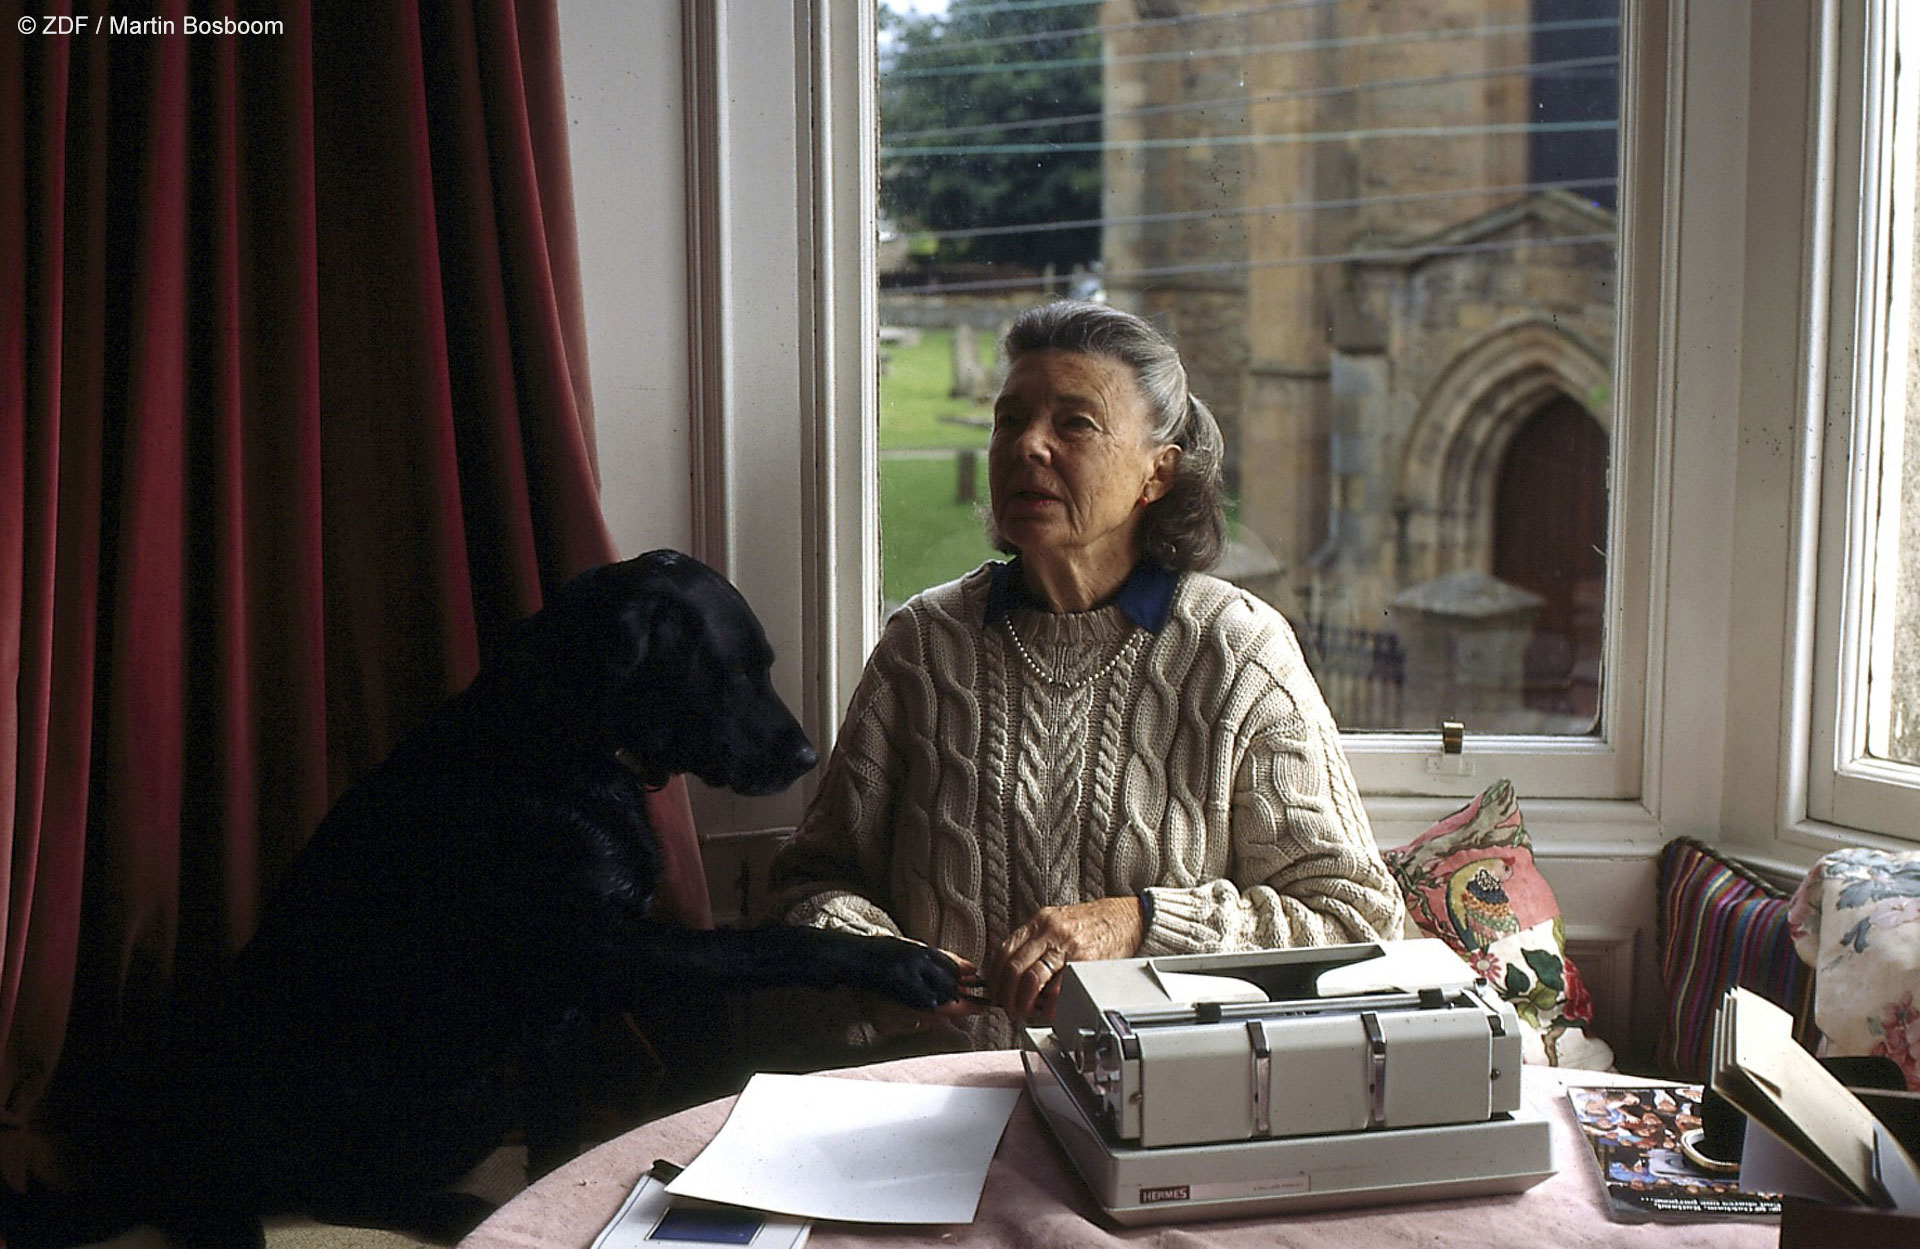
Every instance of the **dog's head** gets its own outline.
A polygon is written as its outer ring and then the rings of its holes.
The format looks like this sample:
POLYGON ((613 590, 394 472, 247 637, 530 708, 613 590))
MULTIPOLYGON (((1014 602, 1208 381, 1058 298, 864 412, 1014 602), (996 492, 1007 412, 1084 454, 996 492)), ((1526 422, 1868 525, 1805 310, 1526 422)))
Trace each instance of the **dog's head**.
POLYGON ((741 594, 717 572, 679 552, 657 551, 589 570, 562 587, 521 631, 520 665, 549 688, 562 690, 575 730, 592 734, 596 747, 621 752, 649 783, 662 783, 675 772, 691 773, 707 783, 753 796, 785 789, 818 762, 818 754, 771 684, 773 651, 759 622, 741 594))

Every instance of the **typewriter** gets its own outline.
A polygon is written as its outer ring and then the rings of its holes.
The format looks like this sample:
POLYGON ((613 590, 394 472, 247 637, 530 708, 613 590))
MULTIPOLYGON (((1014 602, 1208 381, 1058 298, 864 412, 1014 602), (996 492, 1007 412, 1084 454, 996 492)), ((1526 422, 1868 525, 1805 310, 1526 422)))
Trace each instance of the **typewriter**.
POLYGON ((1521 1105, 1521 1038, 1514 1010, 1441 941, 1413 940, 1299 949, 1074 963, 1065 968, 1052 1027, 1026 1030, 1022 1046, 1027 1082, 1044 1119, 1110 1219, 1128 1225, 1519 1191, 1551 1175, 1548 1122, 1521 1105))

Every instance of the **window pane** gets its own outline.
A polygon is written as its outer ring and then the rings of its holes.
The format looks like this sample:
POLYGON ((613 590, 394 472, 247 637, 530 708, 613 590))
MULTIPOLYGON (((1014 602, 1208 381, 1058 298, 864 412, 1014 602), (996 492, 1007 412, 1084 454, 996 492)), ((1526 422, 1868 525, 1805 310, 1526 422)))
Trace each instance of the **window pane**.
POLYGON ((1443 0, 1387 6, 1370 0, 912 0, 881 0, 881 533, 887 599, 964 572, 989 554, 968 495, 985 496, 983 422, 994 385, 992 339, 1016 309, 1054 294, 1103 299, 1155 319, 1180 343, 1195 391, 1215 409, 1228 440, 1234 543, 1218 572, 1266 598, 1290 618, 1344 729, 1426 729, 1455 718, 1473 732, 1592 734, 1599 729, 1612 409, 1620 39, 1618 0, 1443 0))
POLYGON ((1920 289, 1920 212, 1920 188, 1913 182, 1920 164, 1915 158, 1920 128, 1908 122, 1895 127, 1896 165, 1904 174, 1906 196, 1894 198, 1894 230, 1907 246, 1895 252, 1905 257, 1904 300, 1894 300, 1890 318, 1893 342, 1904 341, 1906 369, 1892 369, 1880 446, 1883 468, 1880 478, 1879 527, 1872 617, 1874 624, 1869 673, 1867 752, 1874 758, 1920 766, 1920 567, 1920 419, 1920 326, 1912 315, 1920 289))
POLYGON ((1895 462, 1901 466, 1894 483, 1898 497, 1891 514, 1897 516, 1892 583, 1886 587, 1893 599, 1885 630, 1888 697, 1883 712, 1878 706, 1869 728, 1869 750, 1874 756, 1920 767, 1920 554, 1920 477, 1920 394, 1916 394, 1916 381, 1920 381, 1920 340, 1910 344, 1903 433, 1904 451, 1895 462))

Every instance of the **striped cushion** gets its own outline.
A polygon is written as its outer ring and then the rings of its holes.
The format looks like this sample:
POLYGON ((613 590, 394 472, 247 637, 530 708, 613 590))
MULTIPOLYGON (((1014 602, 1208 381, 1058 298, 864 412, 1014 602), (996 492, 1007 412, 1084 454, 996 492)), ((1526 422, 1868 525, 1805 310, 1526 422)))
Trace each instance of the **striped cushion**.
POLYGON ((1659 862, 1657 947, 1667 1006, 1655 1059, 1664 1075, 1689 1082, 1707 1080, 1713 1019, 1724 992, 1736 984, 1762 995, 1805 1022, 1811 985, 1808 971, 1796 954, 1788 924, 1786 895, 1747 869, 1717 854, 1698 841, 1681 837, 1664 847, 1659 862))

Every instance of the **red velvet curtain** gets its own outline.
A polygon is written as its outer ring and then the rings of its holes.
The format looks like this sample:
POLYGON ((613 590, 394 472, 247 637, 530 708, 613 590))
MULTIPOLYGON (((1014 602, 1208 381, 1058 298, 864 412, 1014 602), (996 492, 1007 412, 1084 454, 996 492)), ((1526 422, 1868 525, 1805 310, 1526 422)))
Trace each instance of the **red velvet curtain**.
MULTIPOLYGON (((218 972, 252 930, 258 901, 343 786, 380 758, 426 709, 466 683, 502 625, 538 607, 543 589, 614 555, 597 503, 554 0, 242 5, 174 0, 141 15, 148 27, 96 30, 110 10, 10 3, 0 37, 0 807, 0 932, 0 1114, 17 1124, 41 1098, 61 1051, 218 972), (188 28, 188 20, 279 23, 256 32, 188 28)), ((659 796, 670 836, 692 843, 684 793, 659 796)), ((681 917, 702 920, 705 884, 683 869, 681 917)))

